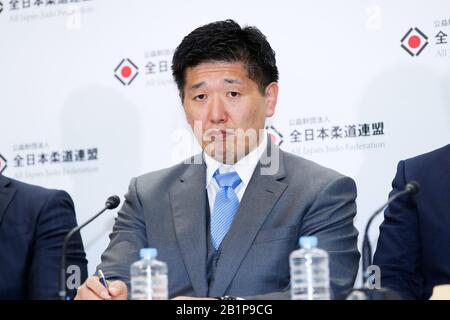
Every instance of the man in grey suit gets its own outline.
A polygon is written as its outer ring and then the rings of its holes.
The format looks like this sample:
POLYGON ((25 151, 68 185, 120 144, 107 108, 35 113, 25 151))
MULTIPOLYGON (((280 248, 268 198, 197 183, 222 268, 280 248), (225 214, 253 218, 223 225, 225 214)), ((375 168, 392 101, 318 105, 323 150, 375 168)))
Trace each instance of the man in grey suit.
POLYGON ((299 236, 313 235, 318 238, 319 246, 329 253, 332 296, 339 297, 352 288, 358 267, 357 232, 354 226, 356 187, 353 180, 334 171, 297 156, 284 152, 271 142, 264 130, 265 119, 274 114, 278 93, 278 73, 274 53, 265 37, 256 27, 242 28, 232 20, 225 20, 199 27, 184 38, 174 54, 172 68, 187 119, 204 151, 180 164, 132 179, 130 186, 110 237, 111 241, 103 255, 100 267, 110 282, 109 291, 102 286, 96 277, 89 278, 79 289, 76 299, 123 299, 128 297, 129 266, 138 259, 138 250, 144 247, 153 247, 158 249, 158 259, 167 263, 169 272, 169 294, 170 298, 207 297, 240 297, 256 299, 289 299, 289 254, 297 248, 299 236))

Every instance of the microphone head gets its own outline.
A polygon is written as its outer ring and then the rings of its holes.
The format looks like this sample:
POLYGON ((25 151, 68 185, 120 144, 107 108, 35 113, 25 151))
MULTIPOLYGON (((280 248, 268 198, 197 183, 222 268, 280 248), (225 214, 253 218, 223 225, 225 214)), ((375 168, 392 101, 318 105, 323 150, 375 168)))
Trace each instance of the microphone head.
POLYGON ((105 207, 110 210, 113 209, 117 208, 120 203, 120 198, 116 195, 112 195, 114 196, 111 196, 106 200, 105 207))
POLYGON ((414 181, 410 181, 410 182, 406 184, 405 190, 406 190, 412 195, 413 195, 417 194, 420 190, 420 186, 418 182, 414 181))

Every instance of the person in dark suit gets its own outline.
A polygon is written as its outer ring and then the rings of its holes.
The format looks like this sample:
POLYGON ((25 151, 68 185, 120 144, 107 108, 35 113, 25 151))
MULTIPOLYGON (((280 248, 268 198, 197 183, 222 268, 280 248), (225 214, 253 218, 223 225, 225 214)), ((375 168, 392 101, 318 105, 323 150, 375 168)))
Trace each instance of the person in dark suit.
MULTIPOLYGON (((58 292, 59 267, 61 259, 63 239, 70 230, 77 225, 73 203, 69 195, 65 191, 51 190, 17 181, 6 177, 0 174, 0 299, 59 299, 58 292)), ((72 273, 67 276, 72 276, 73 284, 81 283, 87 278, 87 262, 81 237, 78 233, 71 240, 68 247, 68 253, 67 266, 75 266, 72 273)), ((75 292, 75 288, 69 291, 72 296, 75 292)))
POLYGON ((392 184, 392 195, 404 189, 406 184, 411 181, 417 181, 420 186, 420 192, 413 196, 402 197, 391 203, 385 211, 385 218, 380 227, 380 234, 373 263, 381 268, 381 285, 395 290, 405 299, 427 299, 431 297, 433 286, 441 284, 450 284, 450 144, 437 150, 402 161, 398 165, 397 172, 392 184))
POLYGON ((158 258, 169 265, 169 298, 208 297, 240 297, 256 299, 290 299, 289 254, 297 248, 299 236, 317 235, 319 247, 329 252, 331 293, 335 298, 350 289, 353 285, 358 267, 357 232, 354 226, 356 186, 352 179, 313 162, 283 151, 270 140, 264 129, 266 119, 274 114, 278 92, 278 72, 275 61, 275 55, 265 37, 256 27, 242 28, 231 19, 204 25, 186 36, 175 52, 172 67, 174 77, 177 84, 187 120, 204 152, 180 164, 132 179, 124 204, 120 211, 99 267, 111 282, 109 293, 94 276, 78 289, 77 299, 127 298, 130 264, 139 259, 138 252, 141 247, 153 247, 158 249, 158 258))

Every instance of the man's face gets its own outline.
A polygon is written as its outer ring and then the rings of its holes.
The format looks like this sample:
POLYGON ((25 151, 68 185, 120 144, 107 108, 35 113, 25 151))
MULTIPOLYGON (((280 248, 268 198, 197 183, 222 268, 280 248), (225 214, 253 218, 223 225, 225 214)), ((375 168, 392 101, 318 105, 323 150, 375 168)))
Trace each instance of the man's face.
POLYGON ((214 62, 210 63, 204 63, 186 70, 183 104, 187 119, 203 149, 211 156, 224 163, 234 163, 247 154, 259 144, 266 117, 271 117, 274 113, 278 91, 278 85, 274 82, 267 86, 264 94, 261 93, 256 82, 250 79, 244 66, 240 63, 214 62))

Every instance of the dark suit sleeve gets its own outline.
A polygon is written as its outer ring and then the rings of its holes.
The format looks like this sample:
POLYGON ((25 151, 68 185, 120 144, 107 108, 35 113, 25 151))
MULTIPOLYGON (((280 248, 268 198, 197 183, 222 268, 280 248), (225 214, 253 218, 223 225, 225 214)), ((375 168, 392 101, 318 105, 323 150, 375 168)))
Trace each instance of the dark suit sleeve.
MULTIPOLYGON (((423 285, 424 282, 420 272, 421 250, 418 227, 418 217, 416 205, 410 196, 404 196, 391 203, 385 211, 385 217, 383 222, 380 227, 380 234, 374 259, 374 264, 379 266, 381 271, 381 286, 388 287, 396 291, 405 299, 418 299, 422 297, 423 285)), ((405 175, 405 162, 401 161, 398 166, 396 175, 392 184, 393 189, 390 194, 391 196, 405 189, 406 182, 405 175)))
MULTIPOLYGON (((77 225, 73 203, 69 195, 63 191, 56 191, 52 190, 49 194, 45 203, 41 209, 36 220, 34 241, 33 245, 30 269, 28 272, 28 299, 57 299, 59 290, 58 283, 63 240, 67 233, 77 225)), ((66 275, 69 277, 72 275, 79 278, 77 282, 74 277, 72 284, 79 284, 83 283, 87 275, 87 262, 80 234, 75 234, 68 245, 67 266, 74 265, 78 266, 79 272, 76 276, 74 273, 66 275)), ((68 291, 69 296, 73 296, 75 289, 68 291)))
POLYGON ((128 193, 125 196, 125 201, 119 212, 114 225, 112 233, 110 235, 110 242, 101 259, 101 263, 97 268, 102 270, 108 280, 119 280, 123 281, 129 285, 130 275, 130 265, 139 259, 139 250, 148 246, 145 223, 143 216, 143 212, 142 205, 139 199, 137 191, 137 181, 134 177, 130 184, 128 193))
MULTIPOLYGON (((357 248, 357 242, 358 232, 354 226, 353 221, 356 214, 356 205, 355 201, 357 193, 354 181, 350 178, 341 176, 326 185, 318 195, 302 221, 300 236, 316 236, 318 239, 318 247, 327 251, 329 256, 331 299, 337 299, 342 298, 353 286, 358 270, 360 254, 357 248)), ((247 298, 252 299, 290 299, 290 289, 288 286, 284 291, 265 295, 261 295, 247 298)))

